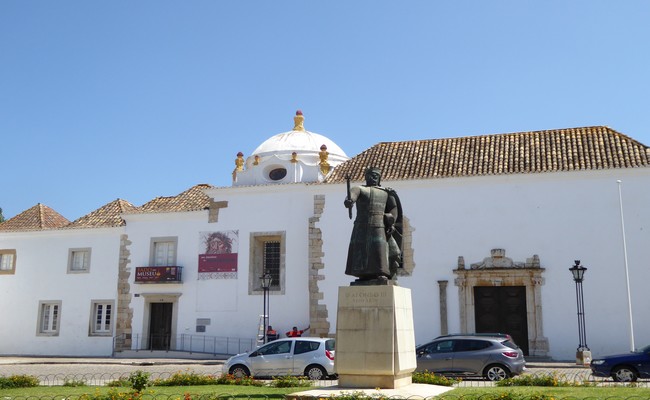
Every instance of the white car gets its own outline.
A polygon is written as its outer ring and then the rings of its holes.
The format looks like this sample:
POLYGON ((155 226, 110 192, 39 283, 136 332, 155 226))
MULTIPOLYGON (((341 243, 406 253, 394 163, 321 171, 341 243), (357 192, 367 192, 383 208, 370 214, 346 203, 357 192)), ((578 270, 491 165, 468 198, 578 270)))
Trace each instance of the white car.
POLYGON ((224 370, 238 378, 247 376, 268 377, 287 375, 303 375, 314 380, 324 379, 335 374, 334 369, 335 340, 330 338, 298 337, 279 339, 268 343, 249 353, 247 352, 230 357, 224 364, 224 370))

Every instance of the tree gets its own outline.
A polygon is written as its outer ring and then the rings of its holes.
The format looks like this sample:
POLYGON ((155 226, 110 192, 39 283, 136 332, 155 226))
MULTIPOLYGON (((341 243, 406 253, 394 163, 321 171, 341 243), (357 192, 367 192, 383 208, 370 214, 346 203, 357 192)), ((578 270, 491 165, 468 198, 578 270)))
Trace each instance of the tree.
POLYGON ((4 220, 5 220, 3 215, 2 213, 2 209, 0 206, 0 223, 4 222, 4 220))

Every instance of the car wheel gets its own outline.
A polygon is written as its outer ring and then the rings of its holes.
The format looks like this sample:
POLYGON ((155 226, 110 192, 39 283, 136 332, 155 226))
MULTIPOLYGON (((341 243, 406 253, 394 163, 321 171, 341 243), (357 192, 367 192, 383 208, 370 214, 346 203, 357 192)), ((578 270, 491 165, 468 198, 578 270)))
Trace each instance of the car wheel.
POLYGON ((491 381, 499 381, 510 377, 510 371, 505 367, 501 365, 497 364, 494 364, 487 366, 483 372, 483 376, 487 379, 491 381))
POLYGON ((638 377, 637 372, 633 368, 626 366, 620 366, 613 369, 611 377, 617 382, 635 382, 638 377))
POLYGON ((310 379, 311 380, 319 380, 323 379, 327 377, 327 373, 325 369, 319 365, 309 365, 305 370, 304 375, 310 379))
POLYGON ((234 365, 236 366, 231 367, 229 371, 229 373, 235 377, 236 378, 242 378, 250 376, 250 372, 248 368, 243 365, 234 365))

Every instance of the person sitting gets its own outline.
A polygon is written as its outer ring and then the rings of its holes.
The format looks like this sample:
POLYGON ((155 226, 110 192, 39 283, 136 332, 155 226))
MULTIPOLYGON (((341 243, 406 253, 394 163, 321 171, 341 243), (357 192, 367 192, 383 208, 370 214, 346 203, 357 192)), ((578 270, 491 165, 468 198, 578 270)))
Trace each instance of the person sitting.
POLYGON ((287 337, 301 337, 304 332, 310 329, 310 326, 309 326, 303 330, 298 330, 296 326, 294 326, 290 332, 289 330, 286 334, 287 337))
POLYGON ((279 336, 276 330, 273 329, 271 325, 269 325, 266 333, 267 341, 272 341, 278 339, 279 336))

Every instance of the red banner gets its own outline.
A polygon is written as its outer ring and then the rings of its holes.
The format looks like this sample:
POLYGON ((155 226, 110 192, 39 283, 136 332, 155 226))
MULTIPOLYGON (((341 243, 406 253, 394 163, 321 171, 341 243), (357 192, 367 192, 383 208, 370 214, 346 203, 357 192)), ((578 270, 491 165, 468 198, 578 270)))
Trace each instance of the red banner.
POLYGON ((227 253, 225 254, 200 254, 199 257, 198 273, 221 272, 237 272, 237 265, 238 253, 227 253))

